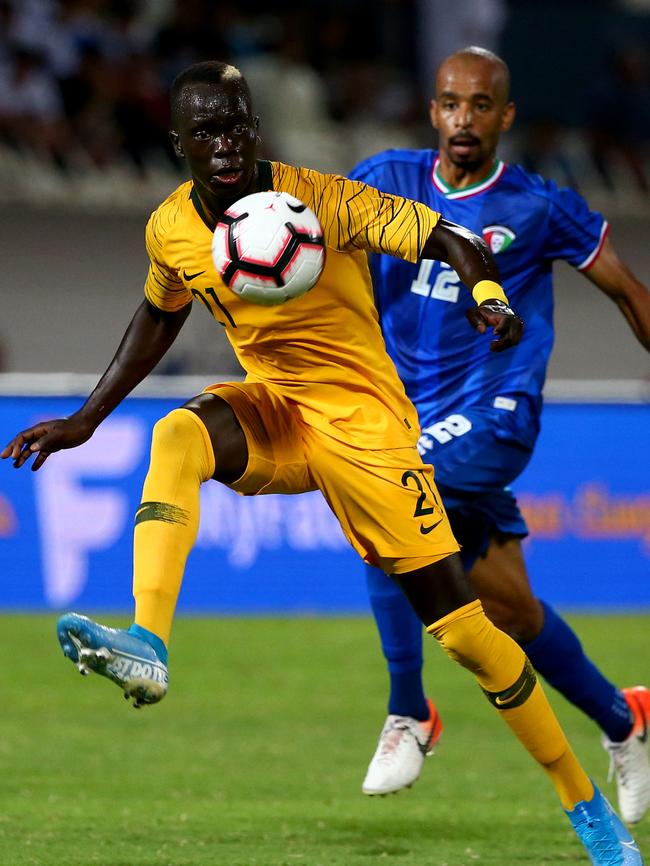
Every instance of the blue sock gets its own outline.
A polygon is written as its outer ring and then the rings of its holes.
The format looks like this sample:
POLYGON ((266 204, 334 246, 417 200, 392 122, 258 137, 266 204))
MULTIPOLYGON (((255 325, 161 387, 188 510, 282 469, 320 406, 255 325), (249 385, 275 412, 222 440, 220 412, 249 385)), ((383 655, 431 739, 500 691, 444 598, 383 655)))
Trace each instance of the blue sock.
POLYGON ((548 683, 597 723, 610 740, 620 742, 629 735, 633 722, 631 712, 623 694, 605 677, 587 657, 577 636, 567 623, 546 603, 542 602, 545 618, 541 632, 530 642, 522 645, 532 664, 548 683))
POLYGON ((388 576, 378 569, 367 566, 366 575, 369 597, 379 634, 384 655, 387 661, 390 680, 389 714, 410 716, 422 721, 429 718, 429 711, 422 681, 422 624, 399 586, 388 576))
POLYGON ((168 658, 168 651, 163 641, 156 635, 152 632, 134 623, 128 628, 127 632, 132 635, 148 643, 154 650, 159 659, 163 664, 167 664, 168 658))

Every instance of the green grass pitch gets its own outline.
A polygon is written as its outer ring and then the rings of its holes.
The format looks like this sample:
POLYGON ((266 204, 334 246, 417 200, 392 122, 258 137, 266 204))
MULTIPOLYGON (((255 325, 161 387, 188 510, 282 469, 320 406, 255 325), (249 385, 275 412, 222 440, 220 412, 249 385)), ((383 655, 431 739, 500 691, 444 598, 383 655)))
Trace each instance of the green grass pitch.
MULTIPOLYGON (((359 789, 385 714, 385 675, 371 619, 178 619, 173 636, 170 693, 161 705, 136 711, 126 703, 115 686, 95 675, 83 680, 60 652, 55 635, 55 616, 2 616, 0 623, 3 672, 0 682, 0 862, 5 866, 433 866, 473 866, 479 864, 547 866, 588 862, 556 802, 550 783, 517 743, 466 672, 456 668, 432 642, 427 646, 426 681, 446 723, 442 742, 413 789, 388 798, 366 798, 359 789)), ((649 616, 571 617, 593 658, 622 685, 650 682, 649 616)), ((606 785, 607 763, 595 726, 557 696, 552 698, 576 751, 601 787, 614 798, 613 785, 606 785)), ((634 830, 641 847, 650 858, 650 816, 634 830)), ((103 617, 109 624, 126 625, 125 618, 103 617)))

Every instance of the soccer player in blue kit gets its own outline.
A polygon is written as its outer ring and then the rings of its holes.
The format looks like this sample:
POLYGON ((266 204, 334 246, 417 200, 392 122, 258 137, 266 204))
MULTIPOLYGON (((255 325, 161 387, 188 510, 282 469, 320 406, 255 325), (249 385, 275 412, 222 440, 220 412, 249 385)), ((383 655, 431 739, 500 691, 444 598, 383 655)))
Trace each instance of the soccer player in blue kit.
MULTIPOLYGON (((373 282, 386 345, 418 413, 422 430, 418 448, 425 461, 435 464, 435 477, 475 588, 493 622, 516 639, 544 678, 599 725, 616 776, 621 816, 636 823, 650 807, 650 767, 646 743, 650 717, 650 691, 642 686, 619 690, 589 660, 572 628, 546 603, 533 596, 519 543, 528 531, 509 486, 530 460, 540 426, 541 394, 553 341, 552 261, 562 259, 576 267, 617 304, 641 344, 650 350, 650 294, 621 261, 607 237, 608 225, 599 213, 591 211, 581 195, 501 161, 496 154, 499 138, 513 123, 516 108, 509 98, 509 70, 503 61, 489 51, 471 46, 448 57, 438 70, 430 118, 439 135, 439 150, 389 150, 360 163, 349 175, 384 191, 417 199, 485 238, 496 257, 507 296, 527 324, 521 343, 506 353, 492 352, 489 340, 466 344, 468 292, 451 266, 426 259, 415 265, 383 255, 372 258, 373 282)), ((367 567, 368 590, 390 676, 389 714, 362 787, 368 795, 392 793, 412 784, 420 773, 424 759, 439 739, 443 725, 422 684, 422 626, 396 584, 378 569, 367 567)))

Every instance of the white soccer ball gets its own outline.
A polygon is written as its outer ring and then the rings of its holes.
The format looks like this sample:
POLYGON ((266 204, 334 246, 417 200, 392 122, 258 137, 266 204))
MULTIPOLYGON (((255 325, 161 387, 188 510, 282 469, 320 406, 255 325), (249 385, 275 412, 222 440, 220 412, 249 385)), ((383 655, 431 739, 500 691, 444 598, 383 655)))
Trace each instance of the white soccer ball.
POLYGON ((215 266, 224 283, 237 294, 248 301, 261 305, 277 305, 303 295, 315 285, 323 270, 326 255, 322 228, 314 212, 298 199, 284 192, 264 191, 243 197, 228 208, 215 229, 212 245, 212 253, 215 266))

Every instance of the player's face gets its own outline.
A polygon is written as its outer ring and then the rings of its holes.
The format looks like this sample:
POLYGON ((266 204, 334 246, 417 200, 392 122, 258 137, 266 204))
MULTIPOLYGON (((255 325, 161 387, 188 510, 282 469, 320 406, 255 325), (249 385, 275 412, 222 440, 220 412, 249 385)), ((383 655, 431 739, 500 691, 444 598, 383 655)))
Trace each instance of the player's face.
POLYGON ((182 111, 176 122, 176 129, 170 134, 178 156, 186 157, 198 194, 214 212, 218 212, 230 203, 252 190, 256 175, 256 165, 258 118, 252 115, 248 93, 235 81, 218 84, 199 83, 189 86, 182 102, 182 111))
POLYGON ((457 58, 446 61, 440 69, 436 81, 436 99, 431 102, 430 114, 432 123, 439 133, 439 146, 442 154, 455 166, 471 171, 475 171, 493 161, 500 135, 510 127, 514 119, 514 104, 507 101, 506 86, 502 71, 497 65, 484 58, 457 58))

